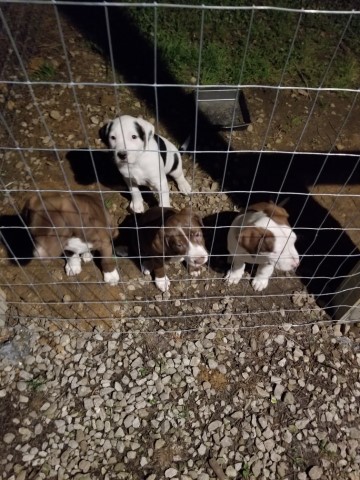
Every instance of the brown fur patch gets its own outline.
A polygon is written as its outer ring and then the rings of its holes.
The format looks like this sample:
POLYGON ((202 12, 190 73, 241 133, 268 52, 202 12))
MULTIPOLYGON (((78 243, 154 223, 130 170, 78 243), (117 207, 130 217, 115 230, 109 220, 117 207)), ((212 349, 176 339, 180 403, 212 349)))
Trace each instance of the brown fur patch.
POLYGON ((263 252, 269 252, 273 251, 275 238, 273 233, 268 230, 263 229, 265 228, 250 226, 252 227, 244 227, 239 235, 238 241, 241 246, 245 249, 251 254, 257 254, 263 252))
POLYGON ((270 218, 274 221, 279 224, 289 225, 288 219, 289 215, 285 209, 276 205, 275 203, 271 202, 260 202, 249 206, 249 210, 262 211, 270 218))

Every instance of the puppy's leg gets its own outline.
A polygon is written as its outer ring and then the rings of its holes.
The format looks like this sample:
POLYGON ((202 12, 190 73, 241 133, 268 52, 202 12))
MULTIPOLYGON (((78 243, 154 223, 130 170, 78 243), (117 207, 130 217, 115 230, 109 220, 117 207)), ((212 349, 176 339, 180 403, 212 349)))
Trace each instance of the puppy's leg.
POLYGON ((104 241, 99 249, 99 252, 101 256, 101 265, 103 273, 104 281, 110 285, 113 286, 117 285, 120 279, 119 273, 116 268, 116 263, 112 255, 112 245, 109 238, 108 240, 104 241))
POLYGON ((164 292, 168 291, 170 286, 170 279, 166 276, 164 262, 160 260, 159 262, 155 261, 154 262, 154 267, 155 283, 158 289, 164 292))
POLYGON ((82 269, 81 268, 81 260, 79 254, 75 253, 74 252, 73 256, 69 257, 66 262, 65 269, 67 276, 72 276, 80 274, 82 269))
POLYGON ((134 179, 124 178, 125 181, 129 189, 132 199, 130 203, 130 209, 135 213, 142 213, 145 211, 144 206, 142 195, 140 190, 134 179))
POLYGON ((161 180, 157 181, 152 181, 149 185, 151 189, 159 194, 159 206, 162 207, 171 207, 170 202, 169 189, 167 179, 165 174, 161 174, 161 180))
POLYGON ((152 262, 148 260, 142 260, 140 264, 141 270, 144 275, 150 275, 152 270, 152 262))
POLYGON ((93 258, 93 256, 91 252, 89 251, 85 252, 81 255, 81 257, 84 262, 85 263, 89 263, 93 258))
POLYGON ((266 265, 259 265, 255 276, 251 283, 255 291, 261 291, 265 289, 268 285, 270 276, 271 276, 274 270, 274 266, 269 264, 264 264, 266 265))
POLYGON ((175 181, 176 182, 180 192, 184 194, 188 194, 191 193, 191 187, 184 175, 182 168, 182 163, 181 158, 179 153, 175 154, 174 162, 177 162, 177 167, 171 172, 169 174, 175 181))
POLYGON ((235 256, 233 258, 233 262, 232 266, 228 271, 225 277, 225 282, 228 284, 238 284, 244 273, 245 267, 245 262, 239 259, 235 256))

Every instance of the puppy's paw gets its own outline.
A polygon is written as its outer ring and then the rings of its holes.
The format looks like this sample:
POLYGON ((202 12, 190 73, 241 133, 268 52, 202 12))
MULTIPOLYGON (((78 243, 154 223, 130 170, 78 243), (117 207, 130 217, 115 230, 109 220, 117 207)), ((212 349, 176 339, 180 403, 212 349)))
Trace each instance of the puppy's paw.
POLYGON ((184 180, 178 183, 178 185, 180 192, 187 195, 191 193, 192 190, 190 184, 184 178, 184 180))
POLYGON ((196 277, 200 276, 201 272, 201 269, 190 269, 189 272, 192 277, 196 277))
POLYGON ((241 279, 243 275, 243 271, 233 270, 229 270, 225 276, 225 282, 230 285, 233 284, 238 284, 241 279))
POLYGON ((169 278, 165 275, 164 277, 155 277, 155 283, 158 288, 163 292, 164 292, 168 291, 170 286, 170 282, 169 278))
POLYGON ((90 262, 93 258, 93 256, 89 250, 88 252, 84 252, 81 256, 81 257, 85 264, 86 263, 90 262))
POLYGON ((120 279, 119 273, 118 273, 117 269, 112 270, 114 271, 108 272, 104 272, 104 281, 110 285, 113 286, 117 285, 120 279))
POLYGON ((65 271, 67 276, 74 276, 80 274, 82 270, 81 267, 81 263, 79 257, 76 261, 69 259, 65 266, 65 271))
POLYGON ((265 289, 268 285, 269 281, 268 278, 259 277, 255 277, 252 281, 251 283, 255 291, 261 291, 265 289))
POLYGON ((144 211, 145 211, 143 202, 137 202, 131 201, 130 204, 130 209, 135 213, 144 213, 144 211))
POLYGON ((151 266, 149 262, 144 261, 144 262, 141 263, 141 270, 144 275, 151 275, 151 266))

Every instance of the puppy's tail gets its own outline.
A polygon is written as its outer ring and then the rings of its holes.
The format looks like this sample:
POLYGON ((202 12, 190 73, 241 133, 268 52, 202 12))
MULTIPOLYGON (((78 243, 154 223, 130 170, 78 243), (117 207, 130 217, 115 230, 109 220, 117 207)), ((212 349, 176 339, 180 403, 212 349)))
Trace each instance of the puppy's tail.
POLYGON ((127 246, 125 245, 119 245, 115 247, 115 252, 117 256, 124 257, 128 257, 129 255, 129 250, 127 246))
POLYGON ((191 140, 191 136, 190 134, 179 148, 180 153, 183 153, 187 151, 189 147, 191 140))
POLYGON ((291 197, 286 197, 277 204, 280 207, 284 207, 288 202, 290 198, 291 197))

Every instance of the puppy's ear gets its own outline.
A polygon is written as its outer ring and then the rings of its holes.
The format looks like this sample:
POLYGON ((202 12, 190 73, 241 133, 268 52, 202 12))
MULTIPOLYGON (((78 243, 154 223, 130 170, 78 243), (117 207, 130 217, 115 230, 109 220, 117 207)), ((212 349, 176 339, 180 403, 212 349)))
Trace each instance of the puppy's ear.
POLYGON ((109 137, 109 133, 113 122, 109 122, 102 126, 99 130, 99 136, 103 143, 109 148, 110 148, 109 137))
POLYGON ((258 227, 245 227, 241 232, 238 238, 238 243, 251 254, 254 255, 260 253, 268 252, 272 252, 274 248, 274 244, 275 238, 272 232, 258 227))
POLYGON ((144 143, 144 150, 147 150, 150 141, 154 134, 154 126, 149 122, 140 117, 138 117, 135 122, 135 127, 137 130, 139 136, 144 143))
POLYGON ((199 213, 195 211, 191 208, 189 207, 185 207, 187 208, 182 209, 179 213, 183 215, 188 215, 190 218, 190 216, 198 221, 198 223, 202 226, 204 226, 203 221, 199 213))
POLYGON ((151 249, 160 256, 165 255, 168 250, 169 246, 167 235, 165 235, 165 231, 164 228, 159 228, 153 240, 151 245, 151 249))

